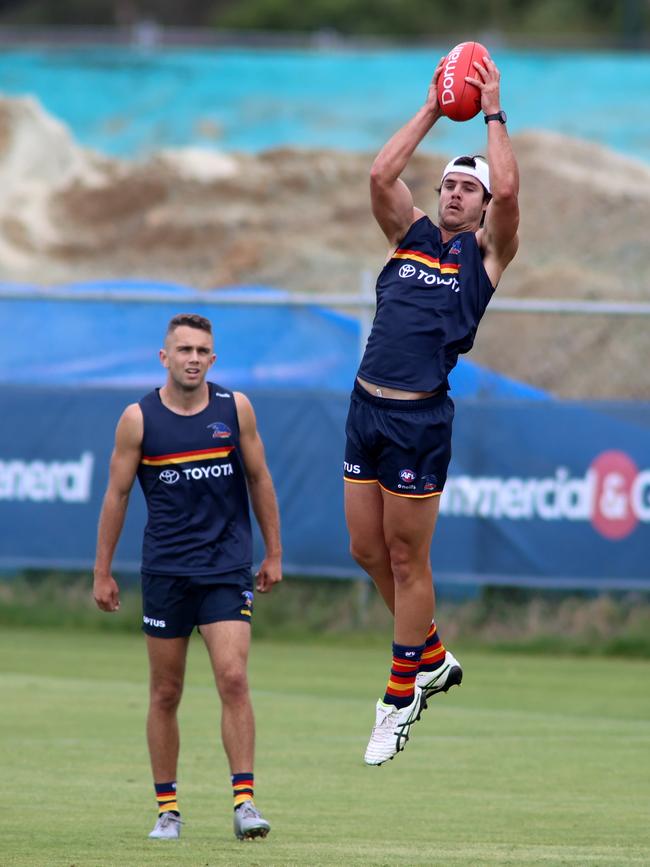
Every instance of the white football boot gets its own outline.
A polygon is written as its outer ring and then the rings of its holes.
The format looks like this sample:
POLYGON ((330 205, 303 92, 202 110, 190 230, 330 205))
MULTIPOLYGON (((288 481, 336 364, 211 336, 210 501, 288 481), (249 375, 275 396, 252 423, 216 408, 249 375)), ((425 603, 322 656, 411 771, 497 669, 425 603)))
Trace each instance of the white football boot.
POLYGON ((381 699, 376 704, 376 719, 364 757, 365 763, 371 765, 380 765, 392 758, 403 749, 409 738, 410 727, 419 718, 423 700, 422 691, 416 684, 413 701, 409 705, 403 708, 398 708, 391 704, 385 704, 381 699))
POLYGON ((265 838, 270 831, 270 825, 268 821, 264 819, 252 800, 247 800, 240 805, 234 810, 233 827, 235 835, 239 840, 252 839, 258 837, 265 838))
POLYGON ((446 692, 453 686, 462 684, 463 671, 461 666, 457 659, 446 649, 443 664, 433 671, 422 671, 417 673, 416 680, 416 685, 422 689, 424 698, 423 709, 426 709, 426 701, 432 696, 441 692, 446 692))
POLYGON ((155 827, 148 836, 157 839, 178 839, 180 836, 182 822, 180 816, 171 811, 167 811, 159 815, 155 827))

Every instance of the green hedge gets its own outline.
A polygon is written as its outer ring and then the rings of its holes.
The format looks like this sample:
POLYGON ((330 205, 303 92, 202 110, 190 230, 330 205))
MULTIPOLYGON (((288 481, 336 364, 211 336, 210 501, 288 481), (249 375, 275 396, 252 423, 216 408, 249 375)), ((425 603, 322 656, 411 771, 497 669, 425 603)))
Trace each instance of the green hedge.
POLYGON ((129 8, 108 0, 29 0, 22 3, 4 3, 0 9, 0 22, 4 24, 45 27, 128 25, 139 19, 154 20, 162 25, 264 31, 307 32, 332 30, 347 36, 405 37, 438 41, 448 35, 509 34, 538 39, 546 37, 573 38, 581 43, 591 37, 635 43, 642 40, 650 25, 650 10, 645 0, 627 0, 620 4, 606 0, 458 0, 454 3, 426 0, 314 0, 308 3, 291 0, 187 0, 182 4, 166 0, 145 0, 129 8))
MULTIPOLYGON (((437 620, 443 641, 454 647, 457 642, 465 647, 555 655, 559 654, 617 656, 650 658, 650 594, 589 595, 486 587, 473 598, 460 602, 446 600, 444 587, 439 591, 437 620)), ((353 644, 385 643, 392 634, 392 619, 374 589, 367 584, 317 579, 287 578, 269 594, 255 596, 254 634, 259 637, 353 644)), ((92 600, 90 576, 51 572, 28 572, 0 582, 0 626, 35 626, 85 630, 139 631, 141 623, 140 591, 133 584, 123 583, 120 613, 109 615, 99 611, 92 600)))

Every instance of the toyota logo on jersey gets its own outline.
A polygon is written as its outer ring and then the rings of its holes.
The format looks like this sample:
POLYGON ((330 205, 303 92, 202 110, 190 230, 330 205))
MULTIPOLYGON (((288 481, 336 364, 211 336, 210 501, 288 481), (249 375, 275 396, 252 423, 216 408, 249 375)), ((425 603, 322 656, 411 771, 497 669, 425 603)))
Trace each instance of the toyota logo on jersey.
POLYGON ((409 264, 405 264, 400 267, 399 272, 400 277, 404 278, 408 278, 412 276, 416 273, 416 269, 413 265, 409 264))

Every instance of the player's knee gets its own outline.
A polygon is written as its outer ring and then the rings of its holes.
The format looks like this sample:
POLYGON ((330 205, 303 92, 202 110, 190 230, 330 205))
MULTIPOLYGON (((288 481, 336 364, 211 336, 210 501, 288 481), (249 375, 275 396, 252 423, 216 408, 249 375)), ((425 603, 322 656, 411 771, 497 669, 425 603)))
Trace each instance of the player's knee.
POLYGON ((352 539, 350 546, 350 553, 355 562, 359 565, 366 571, 371 572, 373 566, 377 564, 379 560, 378 554, 374 550, 363 543, 359 543, 352 539))
POLYGON ((395 584, 401 586, 406 586, 414 582, 416 578, 416 571, 412 563, 401 561, 391 561, 391 567, 395 584))
POLYGON ((174 712, 179 705, 182 694, 182 682, 177 680, 172 680, 166 679, 161 681, 152 683, 150 694, 152 706, 164 712, 174 712))
POLYGON ((233 666, 220 671, 218 677, 218 685, 219 691, 222 701, 227 702, 237 702, 245 699, 248 695, 248 681, 245 669, 233 666))
POLYGON ((406 585, 414 581, 417 577, 421 570, 421 566, 414 555, 413 551, 406 545, 399 542, 395 542, 389 548, 391 569, 395 583, 401 585, 406 585))

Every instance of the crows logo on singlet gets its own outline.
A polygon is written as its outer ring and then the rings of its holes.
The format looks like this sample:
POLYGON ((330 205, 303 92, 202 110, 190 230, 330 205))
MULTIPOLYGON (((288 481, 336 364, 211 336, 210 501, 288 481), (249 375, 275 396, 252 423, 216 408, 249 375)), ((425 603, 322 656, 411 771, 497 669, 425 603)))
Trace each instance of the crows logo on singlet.
POLYGON ((231 437, 232 433, 231 429, 227 425, 222 422, 214 422, 206 426, 213 431, 212 438, 224 439, 231 437))

